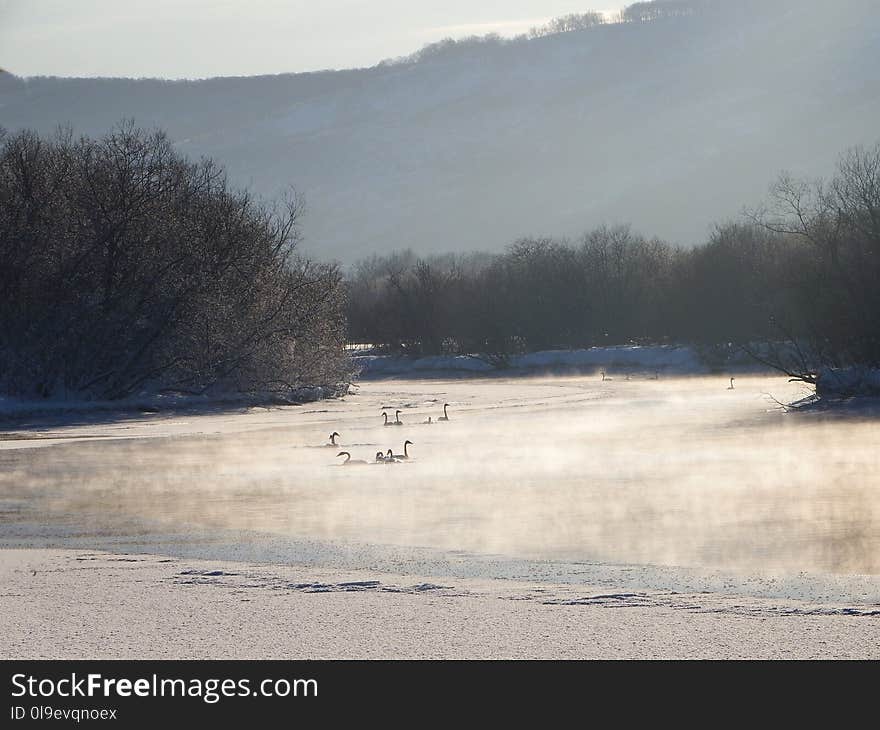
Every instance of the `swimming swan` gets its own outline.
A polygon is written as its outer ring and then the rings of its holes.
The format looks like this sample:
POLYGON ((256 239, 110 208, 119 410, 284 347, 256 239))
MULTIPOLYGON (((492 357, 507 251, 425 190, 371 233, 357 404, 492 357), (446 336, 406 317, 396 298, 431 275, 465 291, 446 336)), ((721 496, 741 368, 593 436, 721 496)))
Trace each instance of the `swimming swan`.
POLYGON ((414 443, 407 439, 404 443, 404 454, 393 454, 389 448, 389 452, 394 459, 409 459, 408 450, 408 445, 414 445, 414 443))
POLYGON ((383 459, 383 463, 388 464, 396 464, 403 463, 400 458, 395 456, 392 451, 392 449, 388 449, 387 453, 383 459))
POLYGON ((329 439, 330 437, 330 443, 325 445, 328 446, 338 446, 335 439, 342 436, 339 433, 334 431, 334 432, 330 434, 329 439))
POLYGON ((395 413, 395 420, 392 425, 399 426, 400 426, 404 425, 402 421, 400 421, 399 416, 399 414, 403 411, 397 410, 395 413))
POLYGON ((337 457, 345 455, 346 459, 341 465, 345 466, 352 465, 365 465, 369 463, 364 460, 352 460, 349 452, 344 451, 337 453, 337 457))
POLYGON ((448 422, 449 420, 447 410, 449 404, 445 403, 443 407, 444 411, 444 415, 438 418, 437 420, 440 421, 448 422))
POLYGON ((731 376, 730 380, 730 384, 727 389, 730 390, 736 389, 734 387, 734 382, 735 378, 731 376))

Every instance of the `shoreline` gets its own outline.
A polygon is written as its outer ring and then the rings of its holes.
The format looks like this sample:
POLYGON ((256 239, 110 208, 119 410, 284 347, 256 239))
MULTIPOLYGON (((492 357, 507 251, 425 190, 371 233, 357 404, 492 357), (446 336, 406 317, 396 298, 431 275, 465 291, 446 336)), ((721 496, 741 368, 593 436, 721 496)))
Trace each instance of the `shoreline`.
POLYGON ((4 586, 0 603, 7 627, 0 637, 0 654, 13 659, 113 658, 218 659, 740 659, 880 659, 880 609, 856 609, 712 594, 653 591, 624 592, 592 587, 493 579, 439 580, 408 574, 181 558, 158 555, 46 549, 4 549, 0 551, 0 573, 4 586))
POLYGON ((152 415, 170 416, 215 415, 256 408, 295 407, 344 397, 360 382, 375 382, 390 379, 417 380, 504 379, 534 378, 547 376, 574 377, 596 375, 602 370, 641 377, 647 373, 651 378, 701 376, 730 372, 745 375, 771 375, 773 371, 757 362, 739 357, 711 366, 703 360, 693 345, 619 345, 592 348, 537 351, 511 356, 507 366, 492 365, 491 358, 474 354, 469 355, 408 357, 353 351, 350 357, 355 370, 351 381, 330 385, 303 386, 285 395, 278 393, 220 393, 212 395, 193 395, 181 393, 143 393, 115 401, 65 399, 29 400, 0 395, 0 433, 33 421, 69 418, 99 421, 119 420, 152 415))
POLYGON ((533 558, 403 545, 327 541, 313 538, 297 539, 274 535, 182 526, 178 532, 168 532, 160 523, 137 522, 138 532, 101 533, 89 528, 24 520, 0 527, 0 551, 33 550, 115 553, 145 557, 161 555, 177 560, 222 563, 239 563, 255 566, 294 565, 306 570, 342 574, 365 569, 388 575, 416 575, 421 580, 437 582, 461 581, 522 582, 537 585, 565 586, 571 590, 586 586, 605 592, 642 592, 675 595, 714 595, 719 597, 798 604, 820 610, 842 608, 858 613, 870 613, 880 607, 880 574, 809 572, 755 567, 737 569, 726 567, 601 561, 555 557, 533 558))

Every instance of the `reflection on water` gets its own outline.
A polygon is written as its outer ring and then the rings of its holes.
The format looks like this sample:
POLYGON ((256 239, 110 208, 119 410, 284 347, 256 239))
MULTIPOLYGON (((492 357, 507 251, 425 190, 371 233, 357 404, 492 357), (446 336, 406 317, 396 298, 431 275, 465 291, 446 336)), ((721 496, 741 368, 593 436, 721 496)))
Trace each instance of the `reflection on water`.
POLYGON ((736 569, 880 574, 880 424, 866 421, 828 420, 816 415, 780 413, 765 393, 783 400, 802 396, 800 389, 776 378, 738 378, 733 392, 721 377, 651 381, 588 378, 368 383, 357 396, 324 412, 278 411, 267 429, 211 436, 74 442, 45 448, 4 450, 0 486, 4 522, 32 518, 36 510, 42 523, 68 523, 88 533, 113 534, 164 524, 171 533, 185 525, 275 535, 307 539, 433 547, 531 558, 718 567, 736 569), (354 458, 369 459, 380 449, 402 450, 404 438, 414 441, 412 462, 390 466, 340 467, 333 448, 316 448, 335 429, 354 458), (381 427, 380 407, 402 408, 405 427, 381 427), (449 423, 420 424, 447 401, 452 404, 449 423))

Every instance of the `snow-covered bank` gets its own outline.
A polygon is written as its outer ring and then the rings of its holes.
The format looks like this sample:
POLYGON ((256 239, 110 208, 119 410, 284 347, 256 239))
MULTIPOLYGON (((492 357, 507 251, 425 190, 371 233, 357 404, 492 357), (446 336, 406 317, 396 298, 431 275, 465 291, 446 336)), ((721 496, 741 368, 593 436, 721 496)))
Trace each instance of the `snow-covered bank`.
POLYGON ((774 601, 702 593, 684 594, 665 591, 616 591, 601 587, 562 585, 515 580, 438 580, 428 576, 360 570, 333 571, 312 567, 195 560, 164 555, 124 554, 78 550, 0 550, 0 577, 6 589, 0 598, 5 630, 0 635, 0 655, 16 659, 294 659, 517 659, 798 658, 880 658, 880 623, 873 608, 812 602, 774 601))
POLYGON ((501 372, 505 375, 556 372, 594 372, 605 369, 610 375, 616 372, 628 374, 643 373, 649 376, 660 374, 687 375, 699 375, 722 371, 739 372, 753 372, 764 369, 743 353, 721 352, 702 353, 692 346, 659 345, 655 346, 625 346, 599 347, 577 350, 550 350, 511 356, 502 366, 488 359, 473 355, 434 356, 415 358, 381 355, 355 355, 352 359, 360 369, 360 378, 394 376, 421 376, 434 373, 484 374, 501 372))
POLYGON ((880 419, 880 370, 867 368, 824 369, 818 376, 814 394, 789 404, 787 409, 807 413, 817 413, 847 418, 880 419))
POLYGON ((854 368, 836 369, 830 368, 821 372, 816 384, 816 393, 821 398, 872 397, 875 398, 880 397, 880 369, 864 368, 854 368))
POLYGON ((122 414, 168 412, 208 412, 234 408, 277 405, 298 405, 346 394, 348 390, 348 383, 335 386, 312 386, 302 387, 283 395, 276 393, 263 393, 253 394, 231 393, 199 395, 175 393, 144 393, 117 400, 91 400, 76 398, 24 399, 0 396, 0 427, 4 422, 13 422, 32 417, 61 416, 68 414, 89 414, 96 415, 117 413, 122 414))

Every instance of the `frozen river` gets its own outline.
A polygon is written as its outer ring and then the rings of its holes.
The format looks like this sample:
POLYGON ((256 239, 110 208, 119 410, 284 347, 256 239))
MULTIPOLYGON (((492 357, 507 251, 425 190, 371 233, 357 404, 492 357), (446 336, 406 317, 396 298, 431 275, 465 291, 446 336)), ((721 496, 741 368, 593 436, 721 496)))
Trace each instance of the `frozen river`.
POLYGON ((635 379, 594 377, 370 381, 342 400, 301 406, 206 415, 146 415, 103 423, 96 416, 84 423, 40 424, 6 433, 0 447, 0 546, 84 547, 407 571, 610 583, 868 602, 880 602, 880 422, 812 413, 784 413, 773 399, 787 403, 805 395, 802 386, 774 377, 738 377, 733 390, 723 377, 635 379), (405 439, 413 441, 407 464, 340 466, 339 450, 371 462, 378 450, 401 453, 405 439), (383 426, 382 409, 392 417, 399 408, 404 426, 383 426), (339 449, 325 446, 331 430, 341 433, 339 449), (449 402, 449 422, 436 422, 449 402))

